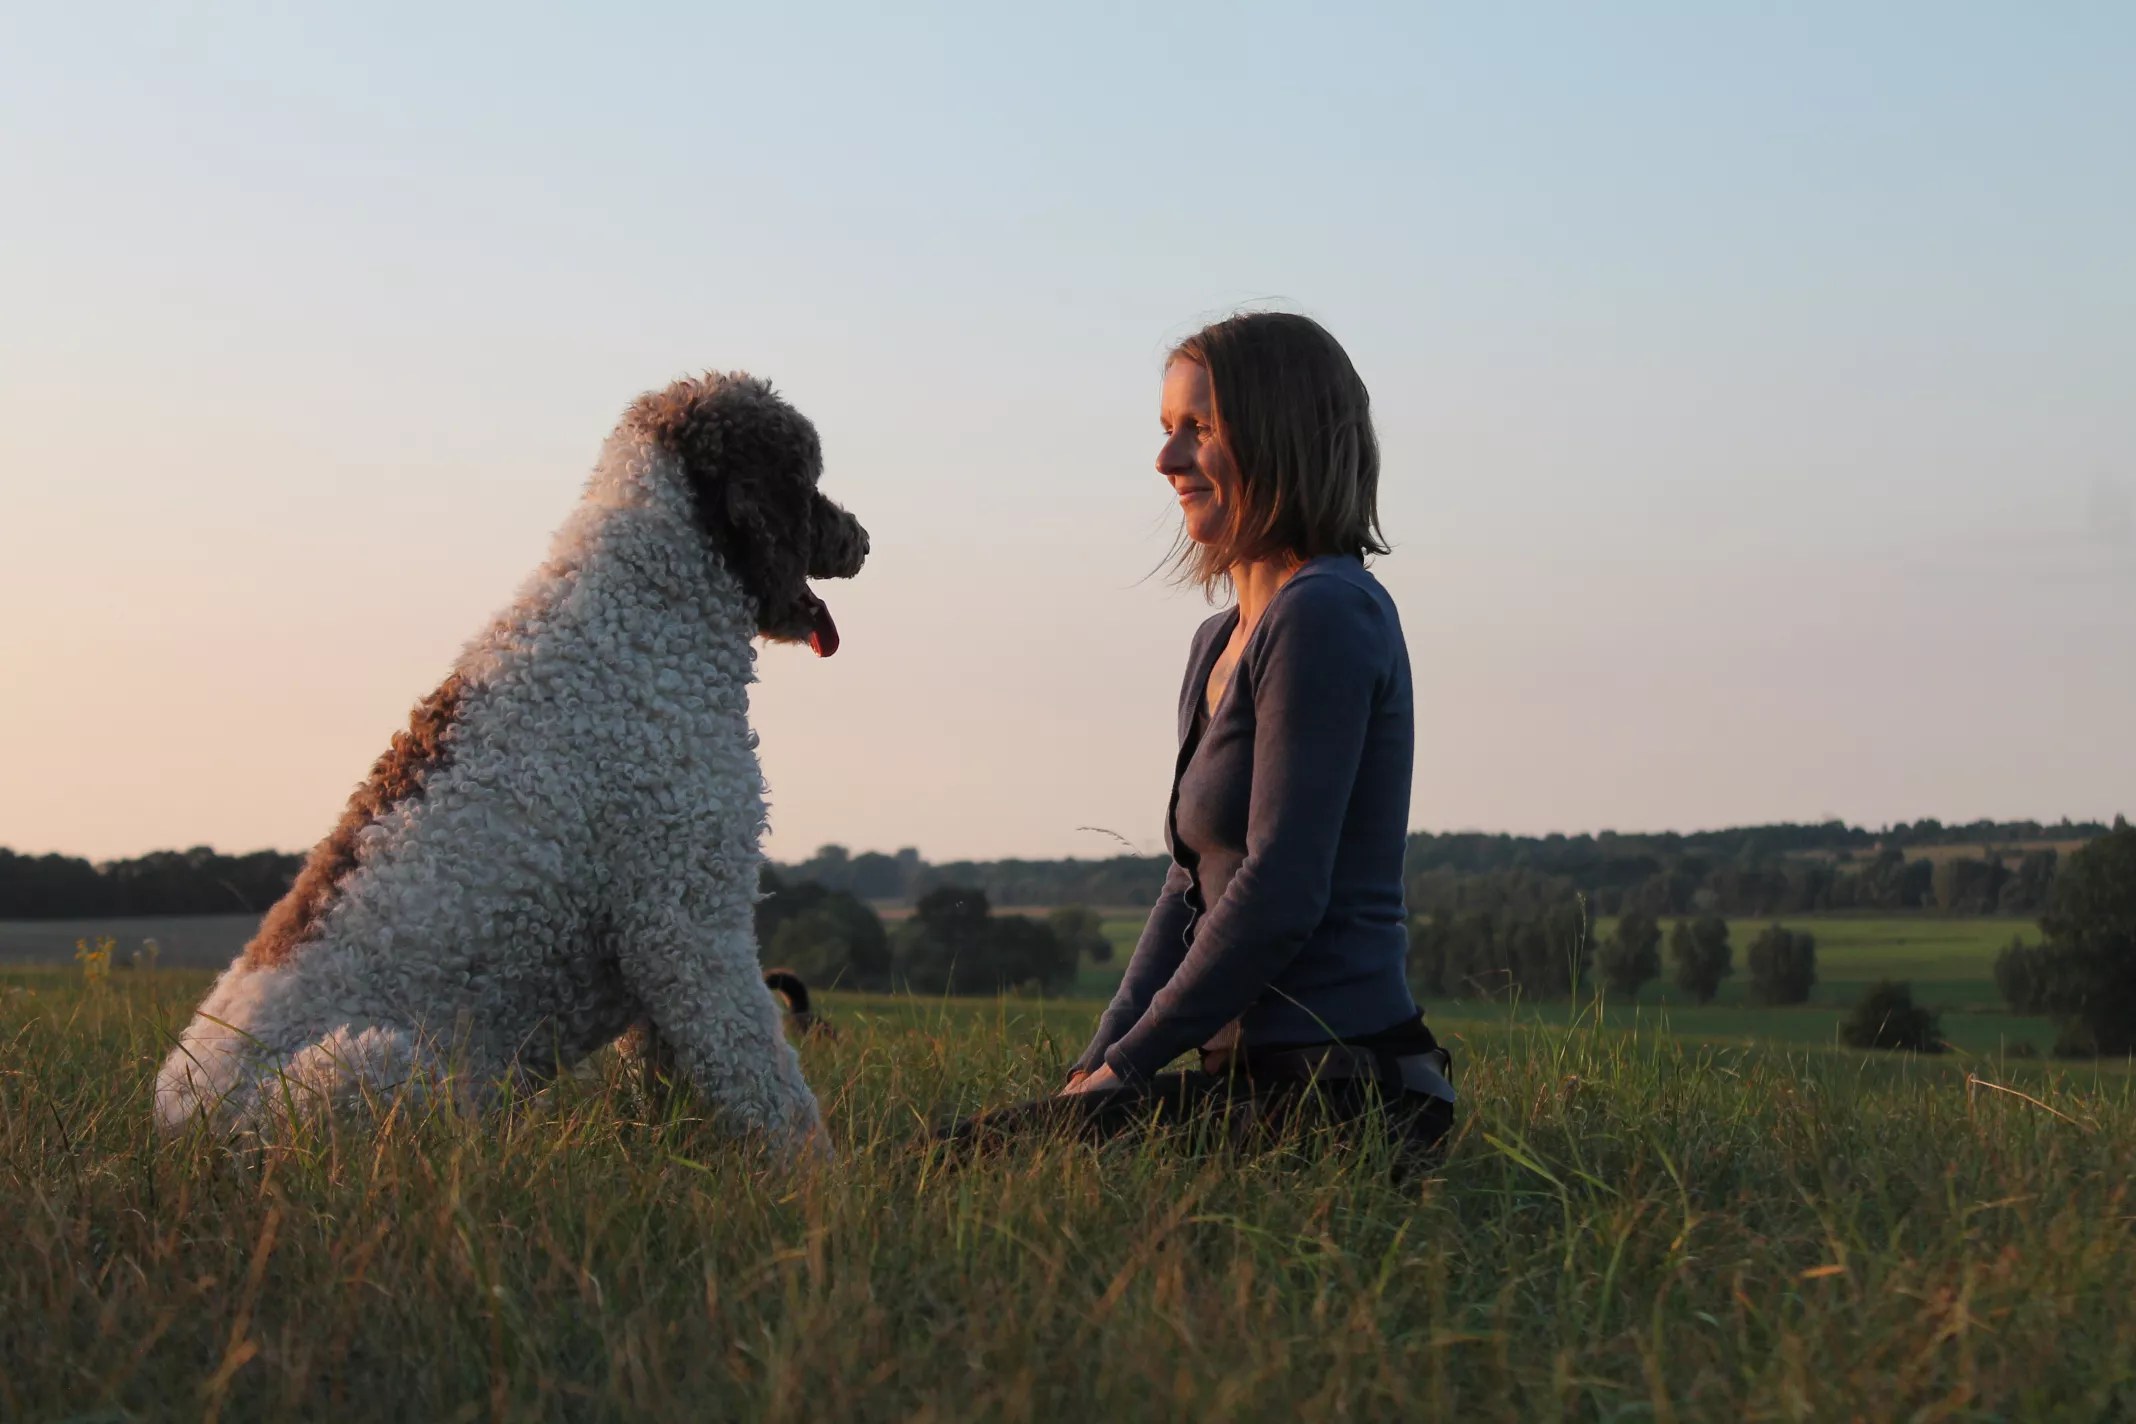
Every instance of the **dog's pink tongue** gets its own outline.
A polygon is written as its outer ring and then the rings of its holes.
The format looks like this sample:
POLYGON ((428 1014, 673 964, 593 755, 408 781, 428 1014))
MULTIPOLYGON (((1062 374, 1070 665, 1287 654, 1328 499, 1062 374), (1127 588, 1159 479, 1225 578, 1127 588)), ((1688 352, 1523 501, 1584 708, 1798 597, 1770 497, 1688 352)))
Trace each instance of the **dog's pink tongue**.
POLYGON ((810 646, 819 657, 828 657, 834 655, 840 644, 839 634, 834 620, 826 604, 821 599, 814 599, 813 625, 809 638, 810 646))

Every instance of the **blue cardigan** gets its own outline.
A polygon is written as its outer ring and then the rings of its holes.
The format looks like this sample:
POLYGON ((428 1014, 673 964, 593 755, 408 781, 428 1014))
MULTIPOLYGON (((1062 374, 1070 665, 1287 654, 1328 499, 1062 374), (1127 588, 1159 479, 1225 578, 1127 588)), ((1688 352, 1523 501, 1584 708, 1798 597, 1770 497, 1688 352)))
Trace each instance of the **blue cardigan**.
POLYGON ((1127 1083, 1147 1078, 1239 1017, 1243 1044, 1304 1044, 1357 1038, 1389 1028, 1417 1014, 1405 975, 1407 941, 1402 879, 1414 750, 1412 686, 1406 648, 1393 601, 1357 558, 1331 555, 1309 561, 1275 594, 1251 636, 1218 706, 1198 738, 1195 729, 1209 674, 1237 623, 1236 608, 1207 619, 1194 639, 1179 707, 1180 746, 1167 829, 1174 863, 1114 998, 1076 1067, 1091 1071, 1101 1060, 1127 1083))

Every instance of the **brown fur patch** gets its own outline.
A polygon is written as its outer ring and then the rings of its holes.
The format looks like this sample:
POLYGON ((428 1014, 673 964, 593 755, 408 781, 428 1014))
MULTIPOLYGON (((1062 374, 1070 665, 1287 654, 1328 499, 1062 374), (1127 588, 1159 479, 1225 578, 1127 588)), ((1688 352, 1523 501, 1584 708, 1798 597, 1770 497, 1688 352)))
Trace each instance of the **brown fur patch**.
POLYGON ((338 894, 340 884, 357 862, 357 842, 361 832, 397 803, 419 794, 429 773, 445 762, 445 737, 456 720, 465 692, 464 681, 456 671, 414 708, 407 731, 397 733, 348 802, 338 824, 312 851, 288 893, 270 909, 242 957, 252 967, 269 967, 285 961, 310 932, 338 894))

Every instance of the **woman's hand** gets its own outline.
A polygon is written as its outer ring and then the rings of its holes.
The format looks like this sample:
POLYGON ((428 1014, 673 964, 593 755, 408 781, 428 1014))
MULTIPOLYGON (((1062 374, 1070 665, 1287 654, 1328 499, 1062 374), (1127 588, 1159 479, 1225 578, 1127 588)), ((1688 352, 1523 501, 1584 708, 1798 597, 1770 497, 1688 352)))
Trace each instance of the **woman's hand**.
POLYGON ((1072 1074, 1067 1084, 1061 1091, 1061 1097, 1120 1087, 1120 1082, 1109 1066, 1102 1066, 1093 1072, 1078 1071, 1072 1074))

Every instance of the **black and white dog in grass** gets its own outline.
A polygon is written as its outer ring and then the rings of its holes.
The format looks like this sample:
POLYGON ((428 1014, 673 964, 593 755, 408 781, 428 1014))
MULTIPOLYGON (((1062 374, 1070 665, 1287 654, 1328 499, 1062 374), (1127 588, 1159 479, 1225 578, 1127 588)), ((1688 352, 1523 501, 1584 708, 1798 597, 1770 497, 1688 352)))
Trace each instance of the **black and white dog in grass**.
POLYGON ((855 576, 869 549, 864 528, 818 491, 821 451, 814 427, 760 380, 736 373, 683 381, 637 400, 608 440, 577 509, 555 538, 548 559, 418 707, 237 961, 218 980, 158 1075, 155 1109, 164 1125, 254 1126, 289 1109, 329 1108, 377 1092, 448 1090, 478 1104, 507 1086, 533 1088, 641 1022, 731 1130, 795 1147, 819 1132, 821 1118, 760 967, 753 925, 766 806, 747 705, 758 637, 809 642, 820 656, 836 651, 837 628, 807 581, 855 576))

